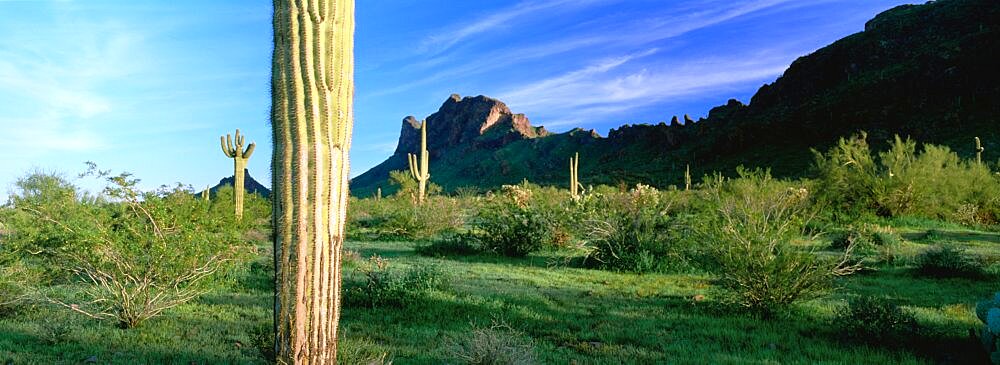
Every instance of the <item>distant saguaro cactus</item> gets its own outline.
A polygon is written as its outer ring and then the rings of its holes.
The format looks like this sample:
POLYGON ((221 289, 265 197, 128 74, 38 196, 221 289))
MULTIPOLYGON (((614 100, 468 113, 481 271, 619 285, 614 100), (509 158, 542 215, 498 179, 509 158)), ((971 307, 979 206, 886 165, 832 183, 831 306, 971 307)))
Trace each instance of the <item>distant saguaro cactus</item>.
POLYGON ((979 137, 975 137, 976 152, 977 164, 981 164, 981 155, 983 151, 984 153, 984 148, 981 144, 980 138, 979 137))
POLYGON ((686 169, 684 177, 685 181, 685 191, 689 191, 691 187, 692 183, 692 180, 690 172, 690 164, 686 165, 686 169))
POLYGON ((207 184, 206 187, 206 188, 202 191, 201 196, 204 201, 209 201, 210 199, 210 188, 207 184))
POLYGON ((271 120, 274 151, 272 159, 273 217, 275 276, 274 318, 275 328, 275 363, 280 364, 336 364, 338 330, 341 302, 341 262, 348 200, 349 154, 353 122, 355 1, 351 0, 274 0, 273 5, 273 45, 271 79, 271 120))
POLYGON ((416 155, 408 153, 408 158, 410 171, 413 178, 418 181, 418 203, 422 204, 425 199, 427 181, 429 180, 429 158, 427 148, 427 138, 426 134, 427 128, 427 122, 425 120, 420 122, 421 138, 421 147, 418 166, 418 159, 416 155))
POLYGON ((377 187, 375 199, 377 200, 375 201, 380 201, 382 197, 382 191, 381 187, 377 187))
POLYGON ((578 177, 579 153, 577 152, 574 157, 570 157, 569 161, 570 177, 570 190, 571 196, 575 199, 579 197, 579 189, 581 185, 579 182, 578 177))
POLYGON ((255 148, 255 143, 251 142, 245 150, 243 148, 245 141, 245 136, 241 136, 238 128, 235 134, 235 146, 234 139, 228 133, 225 137, 220 137, 221 148, 226 155, 234 160, 234 197, 235 215, 238 220, 242 219, 245 184, 245 171, 248 159, 250 158, 255 148))

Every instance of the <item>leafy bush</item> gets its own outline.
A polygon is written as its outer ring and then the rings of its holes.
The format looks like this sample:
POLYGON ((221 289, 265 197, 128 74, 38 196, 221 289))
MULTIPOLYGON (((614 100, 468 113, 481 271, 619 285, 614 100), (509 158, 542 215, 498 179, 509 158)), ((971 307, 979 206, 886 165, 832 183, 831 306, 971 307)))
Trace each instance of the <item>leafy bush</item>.
POLYGON ((435 266, 416 266, 406 270, 390 269, 390 260, 374 255, 367 262, 363 262, 355 270, 363 276, 363 283, 351 287, 346 290, 351 294, 346 296, 351 303, 373 307, 386 306, 402 307, 414 303, 430 290, 442 289, 448 286, 447 277, 435 266))
POLYGON ((990 356, 992 363, 996 365, 1000 363, 1000 292, 997 292, 992 299, 977 303, 976 310, 977 316, 985 325, 981 335, 982 344, 984 349, 990 356))
POLYGON ((501 321, 494 321, 489 327, 480 327, 474 326, 470 332, 458 338, 449 338, 446 343, 445 350, 450 357, 460 364, 481 365, 529 365, 538 363, 534 349, 535 345, 530 338, 501 321))
POLYGON ((890 144, 890 149, 873 157, 863 133, 848 139, 843 139, 825 154, 816 153, 817 187, 817 200, 831 207, 834 215, 848 214, 845 218, 855 218, 872 213, 884 216, 901 216, 908 215, 955 221, 967 225, 995 224, 1000 216, 1000 178, 993 174, 986 165, 962 160, 947 147, 925 144, 918 154, 916 141, 896 137, 890 144))
POLYGON ((878 176, 881 172, 871 154, 867 141, 867 136, 864 132, 846 139, 842 138, 825 154, 813 150, 815 157, 814 167, 817 173, 817 184, 814 198, 819 201, 829 206, 830 210, 838 220, 851 220, 867 212, 874 212, 877 208, 877 195, 879 180, 878 176))
POLYGON ((349 206, 348 235, 352 237, 362 237, 381 240, 392 240, 396 239, 413 240, 429 239, 439 235, 445 235, 459 231, 465 225, 465 211, 458 200, 442 196, 428 196, 423 204, 417 204, 405 197, 395 196, 379 200, 369 199, 354 199, 349 206))
POLYGON ((662 271, 670 265, 684 260, 683 252, 677 249, 678 240, 673 240, 669 237, 671 218, 668 212, 671 207, 672 201, 652 187, 639 184, 631 192, 608 195, 598 195, 594 201, 598 208, 592 218, 584 223, 589 251, 588 260, 600 268, 638 272, 662 271))
POLYGON ((858 225, 852 225, 840 232, 836 233, 831 241, 831 248, 840 249, 851 249, 852 253, 859 254, 877 262, 892 262, 896 260, 897 249, 902 242, 901 236, 890 227, 866 223, 858 225))
POLYGON ((177 189, 169 192, 144 193, 135 189, 138 181, 127 174, 112 176, 92 165, 88 175, 106 179, 109 184, 100 198, 84 200, 39 199, 29 191, 21 190, 13 199, 15 209, 34 218, 35 230, 19 224, 13 241, 23 252, 37 249, 38 255, 45 258, 45 265, 54 268, 81 284, 82 290, 44 290, 41 294, 48 301, 96 319, 113 320, 126 329, 134 327, 168 309, 193 299, 205 291, 213 274, 244 258, 247 248, 237 246, 241 232, 225 224, 227 220, 211 214, 203 201, 195 199, 191 191, 177 189))
POLYGON ((920 328, 914 316, 896 305, 882 298, 863 296, 851 300, 847 306, 838 309, 834 322, 839 328, 840 334, 845 340, 872 345, 898 345, 908 342, 912 337, 920 332, 920 328))
POLYGON ((773 180, 768 172, 740 170, 741 178, 712 184, 707 189, 708 198, 716 210, 717 214, 704 217, 707 221, 703 227, 699 227, 698 234, 714 263, 711 268, 719 274, 721 285, 735 293, 737 303, 759 313, 765 314, 798 300, 817 296, 831 287, 833 277, 849 268, 847 255, 835 261, 824 260, 813 253, 793 245, 792 241, 800 237, 805 223, 811 215, 808 203, 808 190, 773 180))
POLYGON ((467 234, 451 234, 419 244, 415 247, 415 251, 421 255, 435 257, 439 257, 455 255, 471 255, 483 251, 475 235, 467 234))
POLYGON ((40 270, 35 266, 31 266, 20 260, 4 259, 0 259, 0 316, 17 310, 19 306, 32 299, 33 290, 32 288, 42 282, 40 270))
POLYGON ((948 245, 936 245, 926 250, 916 257, 916 269, 919 274, 932 277, 940 277, 981 278, 986 275, 984 269, 985 263, 981 257, 966 252, 960 248, 948 245))
POLYGON ((481 207, 474 221, 474 225, 479 241, 485 249, 492 250, 506 256, 517 257, 522 257, 539 250, 552 243, 554 232, 551 226, 551 216, 541 209, 533 199, 533 193, 529 188, 519 185, 504 185, 501 193, 489 198, 483 207, 481 207))

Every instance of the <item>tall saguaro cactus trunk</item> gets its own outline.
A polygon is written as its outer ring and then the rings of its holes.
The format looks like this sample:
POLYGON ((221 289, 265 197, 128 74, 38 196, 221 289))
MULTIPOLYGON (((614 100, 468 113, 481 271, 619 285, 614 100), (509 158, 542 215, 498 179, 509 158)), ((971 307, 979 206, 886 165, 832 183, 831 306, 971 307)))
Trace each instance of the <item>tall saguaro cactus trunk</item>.
POLYGON ((274 150, 272 163, 275 276, 275 333, 276 359, 278 364, 336 364, 341 284, 341 257, 348 192, 348 155, 353 120, 354 0, 274 0, 274 44, 272 68, 272 119, 274 150))
POLYGON ((255 143, 251 142, 245 151, 243 148, 245 141, 245 136, 240 135, 239 129, 237 129, 235 135, 235 145, 232 137, 228 134, 224 137, 220 137, 221 148, 226 155, 234 160, 234 206, 236 219, 240 220, 242 217, 244 202, 245 178, 245 171, 248 161, 255 149, 255 143))
POLYGON ((413 154, 408 154, 408 158, 411 175, 414 179, 418 181, 418 203, 422 204, 425 199, 427 181, 429 180, 429 154, 427 150, 427 139, 426 135, 427 127, 427 122, 422 120, 420 125, 421 133, 421 147, 419 159, 419 165, 417 156, 413 154))
POLYGON ((684 175, 685 191, 689 191, 691 187, 692 183, 692 178, 690 172, 690 166, 689 163, 686 167, 685 173, 684 175))

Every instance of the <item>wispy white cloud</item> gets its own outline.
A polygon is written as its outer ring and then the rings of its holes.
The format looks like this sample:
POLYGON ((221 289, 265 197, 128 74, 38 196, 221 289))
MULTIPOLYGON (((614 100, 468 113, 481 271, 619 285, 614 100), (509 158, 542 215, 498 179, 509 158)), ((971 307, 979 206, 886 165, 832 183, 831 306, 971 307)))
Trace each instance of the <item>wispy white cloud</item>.
POLYGON ((607 0, 548 0, 546 1, 525 1, 510 7, 449 30, 445 30, 424 39, 419 48, 420 53, 427 52, 440 53, 473 36, 492 31, 511 24, 514 19, 530 14, 561 7, 567 7, 577 9, 607 0))
POLYGON ((114 97, 106 92, 106 86, 129 75, 134 68, 129 60, 134 55, 136 46, 142 41, 135 31, 127 31, 116 25, 74 21, 60 24, 39 32, 44 34, 23 35, 0 40, 0 96, 8 103, 17 104, 18 108, 0 116, 0 129, 9 143, 18 147, 19 152, 25 154, 64 151, 83 151, 101 148, 107 145, 99 131, 104 124, 99 118, 113 112, 116 106, 114 97), (51 41, 43 44, 27 41, 33 37, 45 38, 51 41))
POLYGON ((506 68, 526 62, 578 51, 584 48, 621 47, 643 47, 653 43, 682 36, 694 31, 716 25, 781 5, 794 4, 793 0, 757 0, 732 3, 724 2, 685 9, 678 13, 660 16, 651 15, 646 18, 625 17, 611 21, 592 20, 592 25, 577 29, 553 40, 538 43, 514 44, 487 50, 480 55, 471 57, 457 50, 446 52, 450 47, 469 36, 488 31, 503 24, 499 19, 521 16, 543 8, 574 4, 579 7, 594 5, 599 1, 551 1, 535 4, 523 3, 466 26, 449 37, 443 35, 428 37, 421 50, 430 45, 436 45, 440 55, 410 64, 408 69, 435 70, 421 78, 364 94, 360 98, 370 98, 396 94, 445 80, 468 77, 506 68), (450 63, 451 59, 469 60, 458 64, 450 63))
POLYGON ((634 56, 625 56, 610 60, 605 60, 579 70, 570 71, 562 75, 513 88, 502 93, 498 96, 514 109, 532 115, 549 116, 553 119, 539 120, 548 127, 582 125, 611 116, 619 115, 632 109, 687 97, 709 91, 723 90, 734 86, 767 79, 780 75, 797 53, 770 50, 710 59, 680 60, 670 64, 644 65, 622 73, 617 69, 638 58, 634 56))

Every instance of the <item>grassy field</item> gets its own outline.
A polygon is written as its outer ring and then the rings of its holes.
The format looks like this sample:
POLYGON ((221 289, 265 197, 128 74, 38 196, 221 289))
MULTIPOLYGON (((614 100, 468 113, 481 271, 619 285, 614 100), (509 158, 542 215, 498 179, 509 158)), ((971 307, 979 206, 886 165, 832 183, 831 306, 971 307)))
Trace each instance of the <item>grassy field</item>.
MULTIPOLYGON (((407 305, 368 307, 348 299, 343 311, 341 356, 344 363, 358 363, 384 355, 397 364, 438 364, 451 362, 450 349, 474 329, 505 323, 523 340, 533 343, 535 354, 541 363, 566 364, 732 363, 745 364, 976 363, 982 360, 977 343, 969 337, 969 330, 982 328, 973 311, 975 303, 1000 290, 1000 283, 994 278, 983 280, 921 278, 908 265, 910 258, 935 243, 950 242, 989 257, 994 271, 1000 258, 1000 235, 929 222, 895 222, 905 238, 896 263, 871 272, 841 278, 838 289, 821 299, 807 301, 770 318, 758 318, 722 302, 726 294, 713 283, 713 277, 701 274, 632 274, 577 268, 566 264, 566 253, 550 252, 517 259, 483 255, 432 258, 418 255, 410 242, 348 242, 346 247, 364 258, 377 255, 388 259, 392 268, 436 266, 450 282, 446 288, 428 291, 407 305), (859 294, 887 298, 913 313, 924 330, 905 345, 873 347, 840 341, 833 318, 837 308, 859 294)), ((4 315, 0 320, 0 364, 141 364, 164 363, 186 364, 265 363, 263 352, 271 344, 265 334, 271 323, 271 272, 269 258, 261 257, 244 272, 231 274, 226 284, 133 330, 121 330, 109 323, 89 320, 64 310, 41 305, 4 315)), ((346 287, 363 285, 357 259, 345 269, 346 287)), ((812 242, 817 247, 826 246, 823 240, 812 242)))

